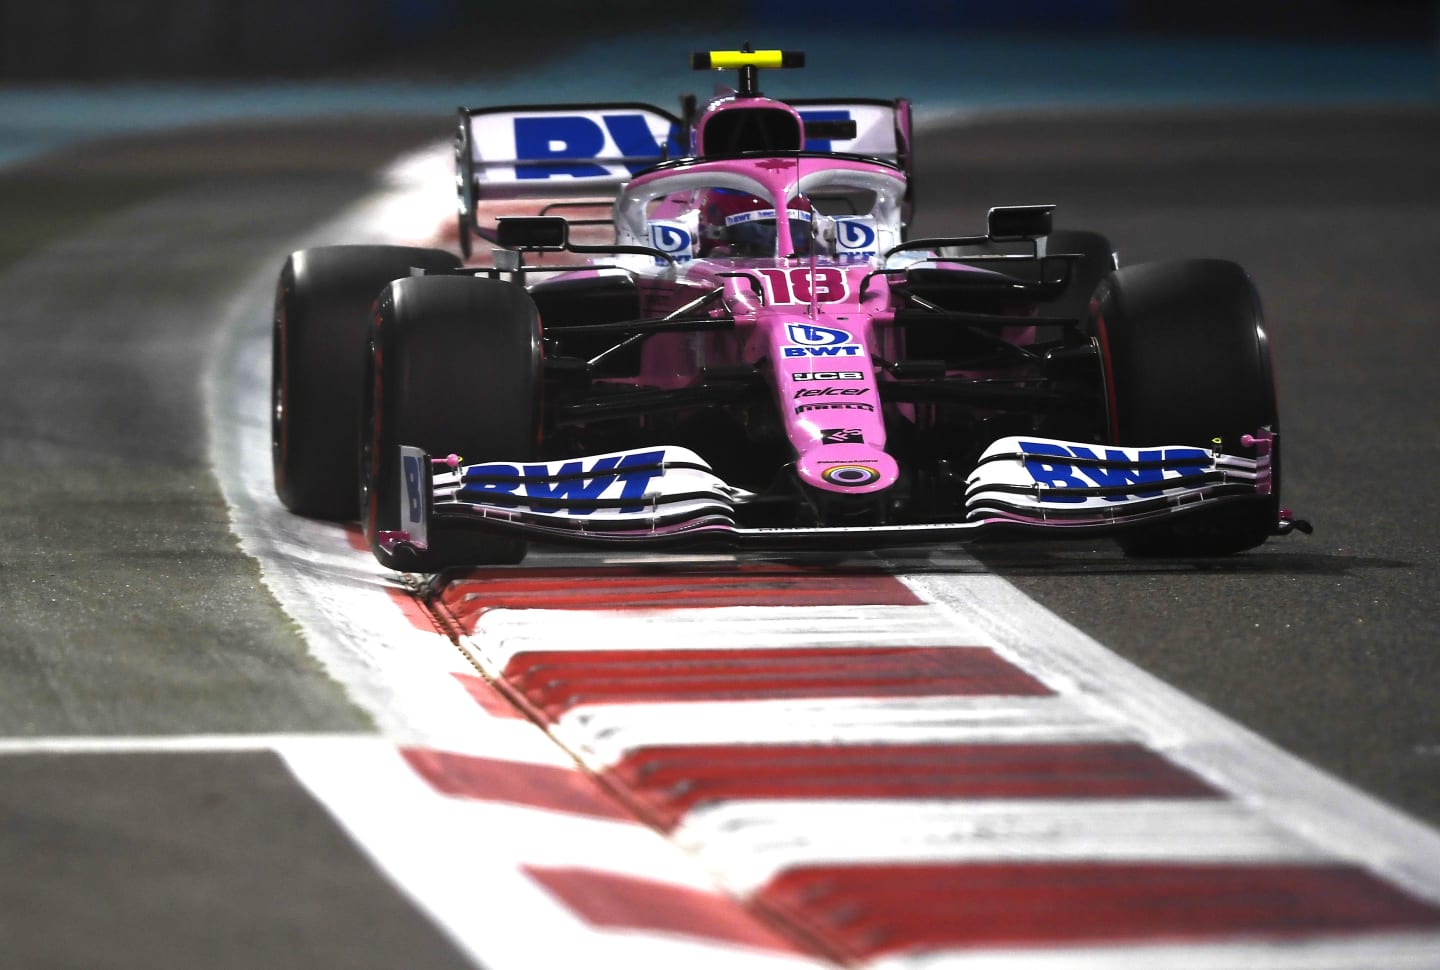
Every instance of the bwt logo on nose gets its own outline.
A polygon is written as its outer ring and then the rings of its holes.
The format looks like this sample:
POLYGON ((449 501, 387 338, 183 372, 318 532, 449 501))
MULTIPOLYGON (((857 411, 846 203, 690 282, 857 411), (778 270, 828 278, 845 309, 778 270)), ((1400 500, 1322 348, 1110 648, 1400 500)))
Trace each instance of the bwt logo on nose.
POLYGON ((678 157, 685 154, 673 127, 662 142, 647 122, 646 115, 635 113, 600 114, 600 116, 568 115, 537 117, 519 117, 512 120, 516 159, 526 164, 516 165, 516 178, 523 180, 538 180, 556 177, 590 178, 596 177, 609 178, 613 173, 600 161, 622 162, 632 176, 663 157, 678 157))
MULTIPOLYGON (((1106 501, 1121 502, 1136 498, 1156 497, 1162 493, 1159 488, 1137 491, 1138 486, 1162 486, 1166 479, 1203 474, 1212 467, 1208 452, 1198 448, 1143 449, 1132 455, 1123 450, 1106 449, 1103 459, 1090 448, 1077 446, 1069 447, 1043 442, 1020 442, 1027 457, 1023 465, 1035 483, 1054 489, 1125 488, 1132 490, 1119 494, 1102 496, 1106 501), (1112 467, 1077 463, 1071 459, 1112 462, 1112 467), (1155 466, 1142 468, 1133 467, 1136 463, 1155 466)), ((1059 494, 1042 496, 1045 502, 1084 502, 1085 496, 1059 494)))
POLYGON ((787 324, 787 331, 790 342, 799 346, 788 346, 781 349, 785 358, 823 357, 852 357, 861 355, 861 347, 853 341, 853 336, 847 331, 808 324, 787 324))
POLYGON ((787 329, 791 343, 804 346, 828 346, 846 343, 853 339, 850 333, 842 330, 822 327, 808 324, 788 324, 787 329))

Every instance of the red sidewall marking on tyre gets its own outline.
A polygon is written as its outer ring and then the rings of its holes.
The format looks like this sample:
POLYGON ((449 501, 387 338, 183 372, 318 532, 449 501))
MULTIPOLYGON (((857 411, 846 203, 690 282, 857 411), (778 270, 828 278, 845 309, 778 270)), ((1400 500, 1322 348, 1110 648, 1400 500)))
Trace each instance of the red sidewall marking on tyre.
POLYGON ((368 555, 370 551, 369 546, 363 531, 358 524, 349 524, 344 527, 345 539, 351 548, 368 555))

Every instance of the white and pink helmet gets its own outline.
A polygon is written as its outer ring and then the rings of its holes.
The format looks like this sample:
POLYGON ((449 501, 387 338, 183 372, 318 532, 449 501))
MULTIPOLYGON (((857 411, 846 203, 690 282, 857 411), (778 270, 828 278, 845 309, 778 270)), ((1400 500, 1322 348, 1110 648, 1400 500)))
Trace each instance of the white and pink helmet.
POLYGON ((699 256, 704 257, 727 256, 745 258, 808 255, 811 243, 812 205, 801 196, 788 201, 786 212, 791 252, 777 252, 781 236, 776 209, 771 201, 733 189, 714 188, 706 191, 702 197, 699 209, 699 256))

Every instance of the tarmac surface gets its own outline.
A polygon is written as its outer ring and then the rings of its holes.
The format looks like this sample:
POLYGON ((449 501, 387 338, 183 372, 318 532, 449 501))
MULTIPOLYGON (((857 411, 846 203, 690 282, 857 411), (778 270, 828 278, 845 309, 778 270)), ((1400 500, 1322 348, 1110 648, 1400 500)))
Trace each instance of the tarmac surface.
POLYGON ((270 751, 95 753, 24 750, 23 739, 369 731, 369 719, 319 667, 292 623, 261 584, 258 565, 241 552, 209 460, 202 381, 215 333, 237 287, 264 265, 278 266, 290 241, 374 186, 373 170, 437 129, 393 122, 381 127, 203 131, 107 144, 96 150, 0 172, 0 191, 10 212, 49 212, 51 237, 32 247, 8 237, 0 373, 0 545, 0 737, 22 744, 0 756, 0 965, 25 968, 317 967, 446 968, 471 965, 352 845, 270 751))
POLYGON ((1436 823, 1440 818, 1440 518, 1434 507, 1440 420, 1432 348, 1440 304, 1430 264, 1440 238, 1440 189, 1429 169, 1440 147, 1440 111, 1296 109, 1288 112, 1140 113, 982 123, 926 137, 923 161, 942 170, 919 184, 923 232, 937 213, 980 212, 987 200, 1056 202, 1057 225, 1095 229, 1110 236, 1123 264, 1196 255, 1234 259, 1248 270, 1261 293, 1276 369, 1285 460, 1282 502, 1313 522, 1317 533, 1274 540, 1252 554, 1214 562, 1143 563, 1119 559, 1107 548, 1021 547, 983 551, 985 564, 1119 653, 1300 755, 1436 823))
MULTIPOLYGON (((1108 233, 1125 263, 1198 254, 1236 259, 1252 273, 1264 300, 1276 357, 1286 455, 1285 501, 1318 529, 1227 561, 1129 562, 1107 545, 1030 544, 982 550, 985 565, 1126 657, 1304 757, 1434 824, 1440 823, 1440 514, 1435 503, 1440 419, 1430 352, 1440 311, 1432 263, 1440 241, 1440 191, 1431 169, 1440 152, 1440 113, 1431 108, 1044 113, 927 131, 919 149, 919 234, 976 231, 994 203, 1057 202, 1057 224, 1108 233)), ((0 171, 7 211, 31 213, 3 241, 0 383, 0 549, 0 737, 13 738, 367 730, 367 720, 316 665, 236 544, 208 462, 201 379, 214 328, 241 282, 280 260, 301 234, 374 186, 371 172, 401 150, 446 136, 444 115, 433 118, 205 128, 135 138, 0 171)), ((269 754, 0 754, 0 964, 31 967, 168 966, 441 967, 465 965, 448 943, 347 843, 269 754)))

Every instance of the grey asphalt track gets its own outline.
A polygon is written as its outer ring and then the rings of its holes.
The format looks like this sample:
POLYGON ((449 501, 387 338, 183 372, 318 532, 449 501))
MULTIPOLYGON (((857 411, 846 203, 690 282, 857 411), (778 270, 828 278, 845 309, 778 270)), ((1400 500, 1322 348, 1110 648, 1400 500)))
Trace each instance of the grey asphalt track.
MULTIPOLYGON (((1440 514, 1435 505, 1440 416, 1429 355, 1440 319, 1433 261, 1440 248, 1439 117, 1434 111, 1319 111, 1238 114, 1041 116, 926 133, 920 145, 919 233, 976 231, 993 203, 1058 202, 1057 224, 1109 233, 1125 262, 1190 254, 1236 258, 1250 269, 1266 302, 1277 358, 1286 453, 1286 500, 1318 528, 1225 562, 1129 563, 1107 545, 988 547, 987 565, 1119 652, 1291 749, 1422 817, 1440 823, 1440 514)), ((366 729, 365 718, 315 666, 228 533, 225 508, 207 466, 199 384, 204 355, 231 293, 258 268, 277 261, 301 233, 371 187, 369 173, 392 154, 447 133, 445 115, 415 121, 190 131, 133 140, 0 174, 0 192, 63 209, 70 178, 101 186, 105 211, 0 268, 0 603, 0 737, 366 729)), ((266 966, 457 966, 459 956, 356 854, 268 755, 0 755, 0 966, 64 967, 170 967, 257 965, 214 959, 222 945, 240 954, 260 926, 266 966), (360 926, 388 941, 367 964, 353 948, 360 926), (294 907, 256 889, 287 881, 294 907), (54 940, 67 926, 80 937, 62 949, 54 940), (193 906, 178 924, 169 899, 193 906), (264 852, 209 851, 251 843, 264 852)))
POLYGON ((81 968, 206 968, 212 970, 339 968, 457 968, 471 966, 350 844, 325 811, 297 786, 286 767, 270 752, 126 754, 29 754, 0 757, 0 965, 18 970, 77 970, 81 968))
POLYGON ((209 469, 201 379, 214 323, 225 306, 229 281, 251 272, 276 244, 364 190, 395 141, 319 162, 303 159, 305 138, 294 132, 262 159, 251 155, 252 138, 238 132, 193 134, 169 152, 149 142, 119 143, 4 176, 11 198, 23 194, 32 178, 51 190, 68 180, 110 187, 110 209, 123 202, 130 178, 141 177, 143 202, 120 209, 8 267, 3 278, 5 351, 0 360, 0 483, 4 544, 0 578, 8 618, 0 632, 0 732, 24 735, 361 728, 367 722, 315 667, 289 622, 259 589, 258 573, 229 534, 226 509, 209 469), (168 189, 155 191, 156 176, 169 180, 168 189))
MULTIPOLYGON (((236 289, 264 265, 278 266, 288 242, 373 188, 374 171, 410 145, 444 130, 444 118, 367 126, 208 130, 110 143, 0 174, 8 212, 51 212, 64 231, 33 253, 9 239, 14 261, 0 270, 0 603, 0 738, 369 730, 369 720, 321 670, 229 530, 228 511, 209 465, 202 378, 215 329, 236 289)), ((454 968, 471 965, 351 844, 272 753, 0 754, 0 966, 9 968, 354 967, 454 968)))
POLYGON ((1125 263, 1190 256, 1224 257, 1245 265, 1261 292, 1275 358, 1285 456, 1283 502, 1314 523, 1316 534, 1276 540, 1254 553, 1220 561, 1147 563, 1123 560, 1110 546, 992 548, 981 555, 988 566, 1116 651, 1283 746, 1433 823, 1440 822, 1440 455, 1440 381, 1435 368, 1440 302, 1435 266, 1440 246, 1440 111, 1370 109, 1170 114, 1135 113, 995 121, 928 137, 922 142, 921 232, 940 230, 945 214, 977 220, 987 205, 1011 202, 1057 202, 1056 225, 1106 232, 1125 263))

